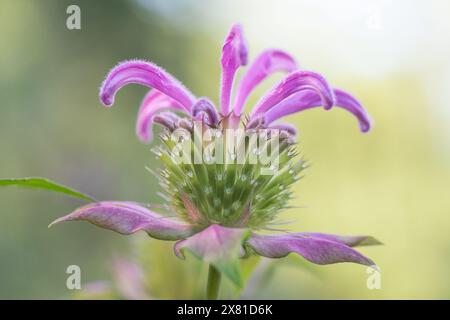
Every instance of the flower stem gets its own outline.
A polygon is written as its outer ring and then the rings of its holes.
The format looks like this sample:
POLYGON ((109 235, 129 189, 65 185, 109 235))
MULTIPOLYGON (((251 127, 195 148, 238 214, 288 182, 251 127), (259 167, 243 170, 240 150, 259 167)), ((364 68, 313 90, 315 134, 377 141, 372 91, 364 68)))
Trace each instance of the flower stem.
POLYGON ((209 300, 217 300, 220 287, 221 278, 221 274, 213 265, 209 265, 208 279, 206 291, 206 298, 209 300))

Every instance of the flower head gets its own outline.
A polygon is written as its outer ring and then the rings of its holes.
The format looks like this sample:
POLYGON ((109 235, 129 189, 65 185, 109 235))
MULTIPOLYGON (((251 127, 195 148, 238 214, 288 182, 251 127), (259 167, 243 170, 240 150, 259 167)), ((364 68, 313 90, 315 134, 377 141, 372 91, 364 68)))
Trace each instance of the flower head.
POLYGON ((276 122, 287 115, 316 107, 322 107, 327 110, 337 105, 357 118, 361 132, 367 132, 371 125, 370 118, 359 102, 347 92, 332 88, 323 76, 315 72, 299 69, 295 60, 283 50, 270 49, 261 53, 244 73, 232 100, 235 75, 239 68, 248 64, 248 50, 241 26, 235 24, 224 42, 221 61, 222 71, 219 109, 206 97, 197 98, 171 75, 153 63, 139 60, 122 62, 111 70, 101 87, 100 101, 110 107, 118 90, 129 83, 137 83, 151 88, 142 103, 138 113, 136 128, 138 139, 147 143, 152 141, 152 124, 158 124, 165 129, 160 136, 161 144, 152 150, 164 168, 156 174, 165 192, 167 213, 156 212, 143 205, 132 202, 104 201, 87 205, 56 221, 86 220, 101 227, 125 234, 130 234, 143 230, 153 238, 176 241, 174 252, 179 257, 184 259, 186 250, 214 266, 237 284, 241 285, 237 259, 253 254, 280 259, 293 251, 315 264, 328 264, 340 262, 352 262, 370 266, 374 265, 373 261, 351 248, 358 245, 379 244, 376 239, 366 236, 351 237, 309 232, 266 235, 260 232, 273 229, 279 212, 287 208, 292 194, 290 188, 300 177, 307 165, 296 149, 296 128, 289 124, 276 122), (249 95, 260 83, 275 72, 283 72, 287 75, 258 101, 248 116, 243 112, 249 95), (262 151, 270 150, 261 162, 262 151), (229 140, 229 130, 233 134, 229 140))

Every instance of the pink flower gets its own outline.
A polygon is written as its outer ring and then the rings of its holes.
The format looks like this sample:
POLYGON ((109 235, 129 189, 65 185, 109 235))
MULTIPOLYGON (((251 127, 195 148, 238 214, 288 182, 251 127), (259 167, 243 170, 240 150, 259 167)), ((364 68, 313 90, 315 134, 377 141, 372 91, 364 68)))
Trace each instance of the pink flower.
MULTIPOLYGON (((335 106, 345 109, 357 119, 362 132, 367 132, 371 126, 370 118, 359 102, 347 92, 332 88, 323 76, 314 72, 299 69, 294 59, 282 50, 270 49, 261 53, 244 73, 232 99, 235 75, 238 69, 248 63, 248 51, 242 28, 235 24, 224 42, 221 59, 222 71, 219 109, 207 98, 197 98, 173 76, 151 62, 137 60, 122 62, 110 71, 100 89, 100 99, 105 106, 112 106, 117 91, 128 84, 137 83, 151 88, 143 101, 138 113, 136 128, 138 138, 144 142, 151 142, 152 123, 163 125, 162 145, 156 153, 166 168, 158 176, 166 192, 169 214, 152 211, 148 207, 134 202, 106 201, 95 202, 82 207, 52 223, 79 220, 86 220, 98 226, 127 235, 143 230, 151 237, 162 240, 176 241, 173 252, 182 259, 186 250, 210 264, 209 298, 216 297, 221 272, 238 286, 242 285, 238 259, 253 254, 271 258, 281 258, 293 252, 316 264, 329 264, 341 262, 351 262, 374 267, 374 262, 351 247, 355 246, 379 244, 377 240, 368 236, 343 236, 306 232, 271 235, 262 234, 261 230, 274 230, 271 226, 280 211, 286 208, 292 194, 289 188, 297 179, 306 166, 304 160, 296 158, 298 154, 295 148, 296 128, 289 124, 275 122, 287 115, 316 107, 322 107, 327 110, 335 106), (172 142, 167 138, 169 133, 181 128, 191 133, 194 119, 201 121, 203 129, 212 128, 221 132, 226 129, 239 127, 242 122, 245 132, 255 131, 261 133, 263 129, 280 129, 279 170, 272 175, 260 175, 258 165, 229 163, 221 164, 178 164, 172 161, 169 147, 172 142), (288 73, 285 77, 260 99, 248 116, 243 114, 244 107, 250 94, 262 81, 275 72, 288 73)), ((44 179, 34 178, 30 179, 0 179, 0 185, 21 185, 61 192, 84 199, 92 198, 44 179)), ((275 135, 264 133, 264 144, 274 140, 275 135)), ((244 158, 249 157, 252 151, 247 151, 244 158)), ((242 140, 245 146, 251 141, 242 140)))

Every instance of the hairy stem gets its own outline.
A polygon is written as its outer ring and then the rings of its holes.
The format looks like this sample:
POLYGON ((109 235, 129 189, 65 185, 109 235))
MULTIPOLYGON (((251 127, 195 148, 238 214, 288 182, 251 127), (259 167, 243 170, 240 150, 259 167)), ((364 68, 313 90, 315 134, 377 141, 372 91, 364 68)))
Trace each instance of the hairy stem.
POLYGON ((213 265, 209 265, 208 279, 206 291, 206 299, 211 300, 217 300, 220 287, 221 278, 221 274, 213 265))

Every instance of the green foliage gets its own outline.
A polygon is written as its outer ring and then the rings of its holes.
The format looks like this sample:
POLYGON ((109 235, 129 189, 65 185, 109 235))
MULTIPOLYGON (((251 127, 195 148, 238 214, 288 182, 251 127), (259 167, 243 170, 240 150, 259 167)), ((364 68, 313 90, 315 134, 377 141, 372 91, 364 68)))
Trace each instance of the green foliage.
POLYGON ((16 178, 0 179, 0 186, 16 186, 28 188, 45 190, 60 193, 76 198, 91 202, 97 201, 93 198, 76 190, 57 183, 45 178, 35 177, 29 177, 27 178, 16 178))

